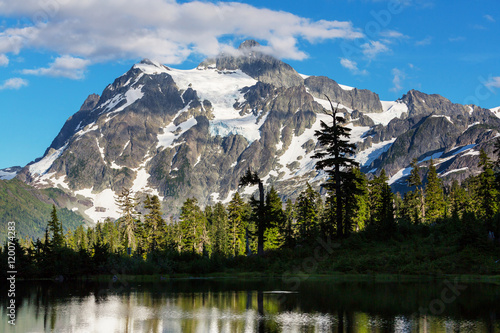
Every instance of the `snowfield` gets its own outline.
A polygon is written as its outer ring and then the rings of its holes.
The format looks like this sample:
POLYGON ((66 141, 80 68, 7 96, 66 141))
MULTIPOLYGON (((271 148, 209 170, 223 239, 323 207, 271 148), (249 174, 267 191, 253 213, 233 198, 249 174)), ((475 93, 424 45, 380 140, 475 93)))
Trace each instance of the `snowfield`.
MULTIPOLYGON (((169 74, 182 92, 190 88, 194 89, 201 101, 208 100, 212 105, 213 118, 209 120, 209 133, 214 136, 242 135, 250 144, 261 138, 260 128, 267 119, 267 114, 263 115, 261 111, 242 115, 234 107, 235 102, 245 103, 243 88, 253 86, 258 82, 240 70, 230 71, 219 71, 213 66, 188 70, 179 70, 166 67, 157 62, 151 61, 133 65, 143 72, 127 82, 128 90, 111 98, 97 109, 102 114, 107 114, 107 121, 143 97, 142 86, 137 84, 138 80, 145 75, 155 75, 163 73, 169 74)), ((265 184, 275 181, 284 181, 307 175, 312 182, 321 181, 326 177, 324 171, 316 172, 315 167, 314 150, 306 151, 305 146, 312 139, 316 144, 315 131, 321 129, 321 121, 331 125, 331 115, 316 114, 316 121, 299 136, 293 135, 288 147, 280 140, 276 145, 279 155, 273 169, 266 175, 260 175, 265 184)), ((83 212, 95 222, 102 221, 107 218, 119 218, 119 209, 115 202, 117 193, 107 189, 99 193, 94 193, 92 187, 74 192, 91 200, 94 205, 83 212)), ((57 176, 55 172, 49 172, 52 165, 68 147, 68 142, 58 150, 52 150, 39 161, 29 166, 29 171, 34 178, 36 183, 42 186, 54 186, 69 190, 64 176, 57 176)), ((177 125, 173 125, 176 119, 189 110, 188 104, 173 119, 168 125, 164 126, 157 137, 157 150, 170 149, 182 144, 180 137, 199 122, 192 116, 177 125)), ((408 106, 400 101, 381 101, 383 112, 378 113, 372 112, 364 114, 372 119, 374 123, 387 126, 392 119, 405 117, 408 112, 408 106)), ((392 139, 372 144, 369 148, 360 151, 353 157, 364 168, 390 149, 397 138, 392 139)), ((159 192, 149 186, 150 175, 147 170, 148 163, 153 156, 146 155, 139 166, 133 170, 136 174, 131 190, 135 192, 144 192, 159 196, 159 192)), ((419 161, 418 164, 435 158, 436 165, 461 156, 478 154, 473 144, 456 148, 448 153, 438 152, 419 161)), ((351 121, 346 126, 351 129, 350 143, 362 142, 370 128, 366 126, 354 126, 351 121)), ((88 133, 100 129, 96 123, 91 123, 82 128, 80 123, 75 130, 74 140, 77 140, 88 133)), ((208 195, 212 202, 228 203, 237 189, 232 189, 223 197, 223 193, 215 192, 208 195)), ((409 166, 400 170, 390 178, 389 184, 403 182, 412 170, 409 166)), ((12 179, 17 173, 6 170, 0 170, 0 179, 12 179)), ((324 99, 313 98, 327 110, 331 110, 330 102, 324 99)), ((258 190, 257 186, 248 186, 240 193, 250 195, 258 190)), ((468 171, 466 168, 442 172, 440 178, 456 172, 468 171)), ((193 167, 201 167, 206 163, 199 154, 193 167)), ((96 139, 101 158, 105 161, 104 146, 96 139)), ((109 167, 116 169, 123 168, 114 162, 106 161, 109 167)), ((490 110, 500 118, 500 106, 490 110)), ((353 110, 339 103, 339 108, 351 113, 353 110)), ((443 117, 452 124, 450 116, 433 115, 430 117, 443 117)), ((342 89, 349 91, 356 88, 340 85, 342 89)), ((123 146, 124 151, 131 142, 130 141, 123 146)), ((236 167, 238 162, 234 162, 230 168, 236 167)), ((279 128, 279 138, 284 127, 279 128)), ((300 74, 304 79, 308 76, 300 74)), ((337 103, 332 101, 335 108, 337 103)), ((377 168, 369 171, 376 172, 377 168)))

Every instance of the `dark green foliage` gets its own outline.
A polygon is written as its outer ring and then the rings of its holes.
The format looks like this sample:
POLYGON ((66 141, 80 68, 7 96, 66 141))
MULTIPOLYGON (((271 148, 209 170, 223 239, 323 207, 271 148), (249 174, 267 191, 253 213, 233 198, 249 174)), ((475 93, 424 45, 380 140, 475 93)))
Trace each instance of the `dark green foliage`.
POLYGON ((263 255, 264 251, 264 240, 266 228, 265 206, 264 189, 263 184, 260 178, 256 172, 252 172, 249 168, 243 177, 241 177, 240 182, 240 186, 254 185, 258 185, 259 191, 259 199, 258 203, 254 202, 254 216, 256 217, 257 233, 257 251, 258 255, 263 255))
POLYGON ((388 179, 383 168, 381 174, 369 182, 370 213, 369 227, 382 237, 393 234, 395 232, 394 209, 394 202, 393 204, 394 197, 390 187, 388 184, 388 179))
MULTIPOLYGON (((123 188, 121 194, 116 198, 116 202, 121 211, 121 218, 119 219, 119 223, 121 231, 125 236, 125 246, 126 248, 130 247, 134 250, 137 246, 136 237, 138 233, 136 229, 137 229, 137 213, 135 210, 137 203, 136 199, 134 198, 131 189, 123 188)), ((139 235, 142 235, 142 227, 139 231, 139 235)))
POLYGON ((12 221, 16 222, 16 232, 19 239, 24 239, 27 237, 31 239, 42 238, 46 230, 47 222, 50 218, 54 202, 58 209, 58 216, 61 221, 64 221, 63 232, 65 232, 69 229, 74 229, 83 223, 84 219, 76 213, 65 208, 63 208, 67 199, 63 192, 57 189, 53 189, 39 190, 32 187, 15 178, 7 181, 0 179, 0 243, 3 244, 7 235, 7 222, 12 221))
POLYGON ((415 224, 424 222, 425 214, 425 210, 424 193, 420 173, 420 169, 416 158, 414 158, 410 165, 412 169, 409 177, 407 181, 408 187, 412 188, 412 191, 409 191, 405 194, 403 202, 402 214, 407 220, 411 221, 415 224))
POLYGON ((245 237, 246 233, 246 228, 248 223, 249 215, 249 209, 248 205, 244 203, 237 191, 233 196, 229 204, 227 209, 228 213, 228 238, 230 254, 233 255, 244 255, 246 251, 245 237))
POLYGON ((499 189, 496 182, 495 175, 493 169, 493 165, 485 152, 482 148, 480 151, 480 159, 479 166, 482 167, 483 171, 479 176, 479 188, 478 193, 480 206, 481 208, 480 212, 480 216, 485 219, 490 220, 493 218, 494 214, 498 212, 499 204, 499 189))
POLYGON ((148 212, 144 218, 144 225, 145 235, 147 239, 146 244, 146 248, 150 251, 154 252, 158 247, 163 247, 164 241, 165 222, 162 217, 161 208, 161 204, 159 198, 155 195, 150 198, 148 194, 144 202, 144 208, 148 210, 148 212))
MULTIPOLYGON (((320 224, 319 226, 322 207, 322 202, 320 194, 312 189, 309 183, 307 185, 307 189, 300 194, 296 202, 296 206, 295 208, 297 221, 298 235, 298 241, 303 244, 312 243, 319 235, 320 224)), ((329 227, 332 224, 328 223, 329 227)))
POLYGON ((444 217, 445 204, 443 191, 441 181, 438 177, 434 164, 431 158, 427 177, 427 182, 425 188, 425 218, 428 223, 432 223, 439 219, 444 217))
POLYGON ((50 237, 50 242, 51 246, 58 248, 62 247, 64 242, 63 233, 62 222, 59 221, 55 205, 53 205, 53 208, 51 214, 51 218, 48 223, 47 227, 50 237))
POLYGON ((211 244, 211 253, 217 255, 224 256, 228 256, 231 252, 229 241, 229 229, 228 214, 223 204, 217 203, 214 207, 210 215, 211 216, 207 216, 208 221, 211 230, 210 234, 211 244))
MULTIPOLYGON (((300 274, 304 262, 319 250, 328 252, 324 260, 315 261, 315 272, 430 274, 459 273, 500 274, 500 269, 496 263, 500 244, 495 240, 500 232, 499 194, 493 171, 494 165, 482 151, 480 157, 481 175, 467 178, 460 186, 457 181, 444 191, 432 162, 429 168, 424 196, 416 160, 412 164, 415 171, 410 182, 416 188, 403 198, 392 194, 385 171, 369 182, 357 168, 347 169, 341 184, 342 232, 343 238, 333 243, 330 236, 339 233, 335 222, 338 204, 336 195, 328 195, 324 208, 321 195, 309 185, 294 203, 288 199, 285 210, 277 192, 272 187, 266 195, 246 204, 236 192, 227 207, 219 203, 202 211, 195 199, 187 199, 183 205, 178 223, 171 217, 167 226, 161 214, 161 205, 158 197, 145 196, 143 216, 136 212, 137 202, 129 190, 124 190, 117 200, 122 210, 122 217, 116 221, 107 220, 91 228, 62 229, 68 224, 62 214, 53 205, 51 218, 46 220, 45 236, 36 240, 12 240, 21 277, 43 277, 52 278, 62 275, 69 278, 91 274, 108 274, 116 272, 135 274, 193 274, 255 272, 274 274, 293 272, 300 274), (259 249, 259 225, 264 231, 262 256, 248 255, 248 248, 259 249), (428 223, 417 223, 425 216, 428 223)), ((255 183, 263 190, 262 182, 255 173, 248 172, 242 183, 255 183)), ((0 253, 3 266, 7 262, 5 248, 0 253)))
POLYGON ((332 111, 332 125, 330 126, 321 121, 321 130, 315 132, 321 148, 312 157, 319 159, 316 164, 316 168, 320 170, 324 170, 329 176, 327 183, 323 185, 329 193, 335 196, 335 214, 330 216, 335 218, 337 236, 341 238, 345 235, 344 216, 343 207, 351 195, 348 191, 354 186, 343 186, 345 182, 351 180, 353 173, 349 170, 360 165, 351 157, 354 153, 355 145, 349 142, 350 133, 351 129, 341 125, 347 122, 345 118, 337 115, 338 107, 334 108, 330 99, 326 96, 330 103, 332 111))
POLYGON ((197 204, 197 200, 193 198, 188 198, 184 203, 181 209, 180 219, 181 239, 181 247, 182 251, 195 253, 200 255, 204 253, 205 248, 208 244, 208 238, 207 221, 205 215, 197 204))
POLYGON ((273 186, 267 195, 265 207, 266 229, 264 249, 267 250, 277 249, 282 247, 284 243, 285 239, 286 222, 286 218, 282 208, 282 202, 273 186))
POLYGON ((283 235, 284 239, 284 247, 288 248, 292 248, 295 244, 295 230, 296 210, 294 209, 294 205, 291 199, 288 199, 286 203, 286 207, 284 211, 285 219, 285 226, 283 235))

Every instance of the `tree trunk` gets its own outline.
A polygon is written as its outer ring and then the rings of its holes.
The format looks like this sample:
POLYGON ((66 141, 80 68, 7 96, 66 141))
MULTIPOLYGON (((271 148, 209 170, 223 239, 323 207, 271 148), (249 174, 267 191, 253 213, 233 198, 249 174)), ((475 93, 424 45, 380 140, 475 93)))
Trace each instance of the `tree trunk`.
POLYGON ((264 231, 265 227, 264 222, 265 224, 264 209, 264 189, 262 181, 261 182, 259 178, 259 189, 260 201, 259 206, 260 213, 258 219, 258 243, 257 254, 259 255, 263 255, 264 251, 264 231))

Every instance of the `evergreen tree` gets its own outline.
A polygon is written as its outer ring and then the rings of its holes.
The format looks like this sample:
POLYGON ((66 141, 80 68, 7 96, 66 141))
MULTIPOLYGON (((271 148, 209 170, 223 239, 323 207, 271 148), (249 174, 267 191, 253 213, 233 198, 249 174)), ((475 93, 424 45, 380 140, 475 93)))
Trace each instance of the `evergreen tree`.
POLYGON ((284 242, 284 247, 292 248, 295 244, 295 234, 294 230, 295 228, 296 212, 294 208, 294 205, 291 199, 288 199, 286 203, 286 207, 284 212, 285 218, 284 242))
POLYGON ((182 236, 181 243, 182 251, 195 253, 202 255, 208 242, 207 221, 205 215, 197 204, 197 200, 194 198, 188 198, 184 203, 181 209, 180 220, 180 229, 182 236))
POLYGON ((165 220, 162 218, 161 205, 159 198, 155 195, 151 197, 147 194, 144 204, 144 208, 148 210, 148 213, 144 217, 144 224, 145 232, 147 239, 147 245, 149 252, 154 252, 160 245, 160 247, 164 244, 164 240, 165 220))
POLYGON ((230 253, 233 255, 245 255, 245 232, 247 223, 246 218, 246 207, 244 202, 237 191, 233 196, 228 206, 228 229, 229 241, 230 253))
POLYGON ((332 111, 331 115, 333 121, 331 126, 327 125, 325 122, 321 121, 321 130, 315 132, 321 147, 312 157, 320 160, 316 164, 316 168, 324 171, 330 176, 327 182, 324 186, 328 192, 335 196, 335 219, 338 238, 344 236, 344 220, 343 207, 349 194, 345 192, 348 188, 342 186, 345 179, 350 178, 349 171, 350 169, 359 165, 353 158, 349 157, 354 154, 355 144, 349 143, 350 131, 352 130, 342 125, 346 122, 345 117, 337 115, 338 108, 334 108, 332 103, 328 96, 326 96, 330 103, 332 111))
POLYGON ((354 230, 358 230, 363 229, 368 218, 369 214, 368 194, 367 187, 367 180, 365 175, 356 167, 354 167, 349 170, 348 176, 343 183, 343 191, 345 194, 345 200, 343 206, 344 210, 343 215, 345 217, 344 226, 344 235, 349 235, 354 230))
POLYGON ((116 202, 121 211, 121 217, 119 220, 119 224, 126 243, 125 248, 129 247, 135 250, 137 246, 136 237, 137 212, 135 210, 136 205, 136 201, 133 197, 133 194, 131 190, 123 187, 121 194, 117 196, 116 202))
POLYGON ((480 160, 479 165, 483 170, 479 177, 479 186, 478 195, 481 208, 480 212, 480 216, 486 219, 491 219, 498 210, 499 192, 497 187, 492 163, 485 151, 481 148, 479 158, 480 160))
POLYGON ((388 184, 388 176, 387 178, 384 168, 379 175, 369 182, 370 210, 370 226, 375 229, 377 233, 385 235, 394 232, 395 225, 394 220, 394 197, 390 187, 388 184))
POLYGON ((426 220, 429 222, 434 222, 444 216, 444 196, 442 186, 432 159, 431 158, 427 178, 427 183, 425 187, 425 204, 426 208, 425 213, 426 220))
POLYGON ((494 153, 496 156, 495 166, 498 172, 500 172, 500 138, 497 138, 494 144, 494 153))
POLYGON ((62 228, 62 224, 59 220, 57 215, 57 211, 55 205, 52 206, 51 218, 48 223, 48 231, 50 235, 51 239, 50 238, 50 243, 53 247, 58 248, 62 247, 64 244, 64 240, 62 228))
POLYGON ((277 249, 284 245, 285 224, 286 220, 282 207, 282 203, 281 199, 273 186, 268 193, 266 199, 265 214, 266 220, 265 249, 277 249))
POLYGON ((264 236, 266 227, 265 208, 265 197, 263 184, 257 173, 252 171, 248 169, 244 176, 241 177, 240 182, 240 186, 254 185, 258 185, 259 191, 259 199, 258 204, 254 205, 254 214, 256 218, 257 228, 257 255, 263 255, 264 249, 264 236))
POLYGON ((75 241, 75 246, 74 250, 76 251, 85 250, 88 248, 88 243, 86 233, 83 226, 81 225, 76 228, 74 235, 75 241))
POLYGON ((209 224, 211 224, 212 234, 211 240, 212 246, 212 253, 217 255, 226 256, 230 254, 230 244, 228 232, 228 215, 226 209, 222 203, 218 202, 214 207, 213 211, 210 217, 209 224))
POLYGON ((422 185, 422 181, 420 175, 420 170, 417 159, 415 157, 410 164, 411 168, 410 176, 408 177, 407 182, 408 187, 413 188, 413 190, 406 193, 404 200, 405 205, 404 213, 408 219, 415 223, 420 223, 424 221, 425 217, 425 207, 424 194, 422 185))
POLYGON ((312 189, 311 185, 307 182, 307 189, 300 194, 296 202, 296 209, 298 232, 298 236, 302 243, 311 243, 319 234, 319 223, 320 219, 322 202, 320 194, 312 189))
POLYGON ((466 211, 467 205, 467 194, 464 188, 459 185, 458 180, 454 179, 451 186, 450 193, 449 198, 450 196, 450 206, 452 218, 455 222, 461 219, 466 211))

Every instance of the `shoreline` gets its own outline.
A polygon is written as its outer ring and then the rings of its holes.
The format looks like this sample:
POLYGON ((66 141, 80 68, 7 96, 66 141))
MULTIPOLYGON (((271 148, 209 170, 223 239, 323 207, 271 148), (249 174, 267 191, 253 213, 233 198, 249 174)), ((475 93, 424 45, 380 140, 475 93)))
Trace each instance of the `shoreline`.
MULTIPOLYGON (((434 282, 448 280, 455 280, 462 283, 487 283, 500 285, 500 275, 458 274, 442 274, 422 275, 400 274, 372 273, 374 274, 350 274, 336 273, 326 274, 267 274, 259 272, 244 272, 240 273, 213 273, 200 275, 180 274, 169 275, 165 274, 140 275, 130 274, 119 274, 119 280, 129 282, 157 282, 166 283, 172 281, 182 281, 205 280, 209 281, 235 279, 240 281, 263 280, 276 280, 283 279, 285 275, 287 279, 294 278, 300 278, 301 282, 326 280, 330 282, 364 282, 385 283, 402 282, 400 283, 415 282, 434 282)), ((66 279, 65 277, 62 281, 52 278, 18 279, 23 282, 34 281, 51 281, 61 283, 68 281, 75 282, 112 282, 115 275, 107 274, 100 274, 66 279)))

